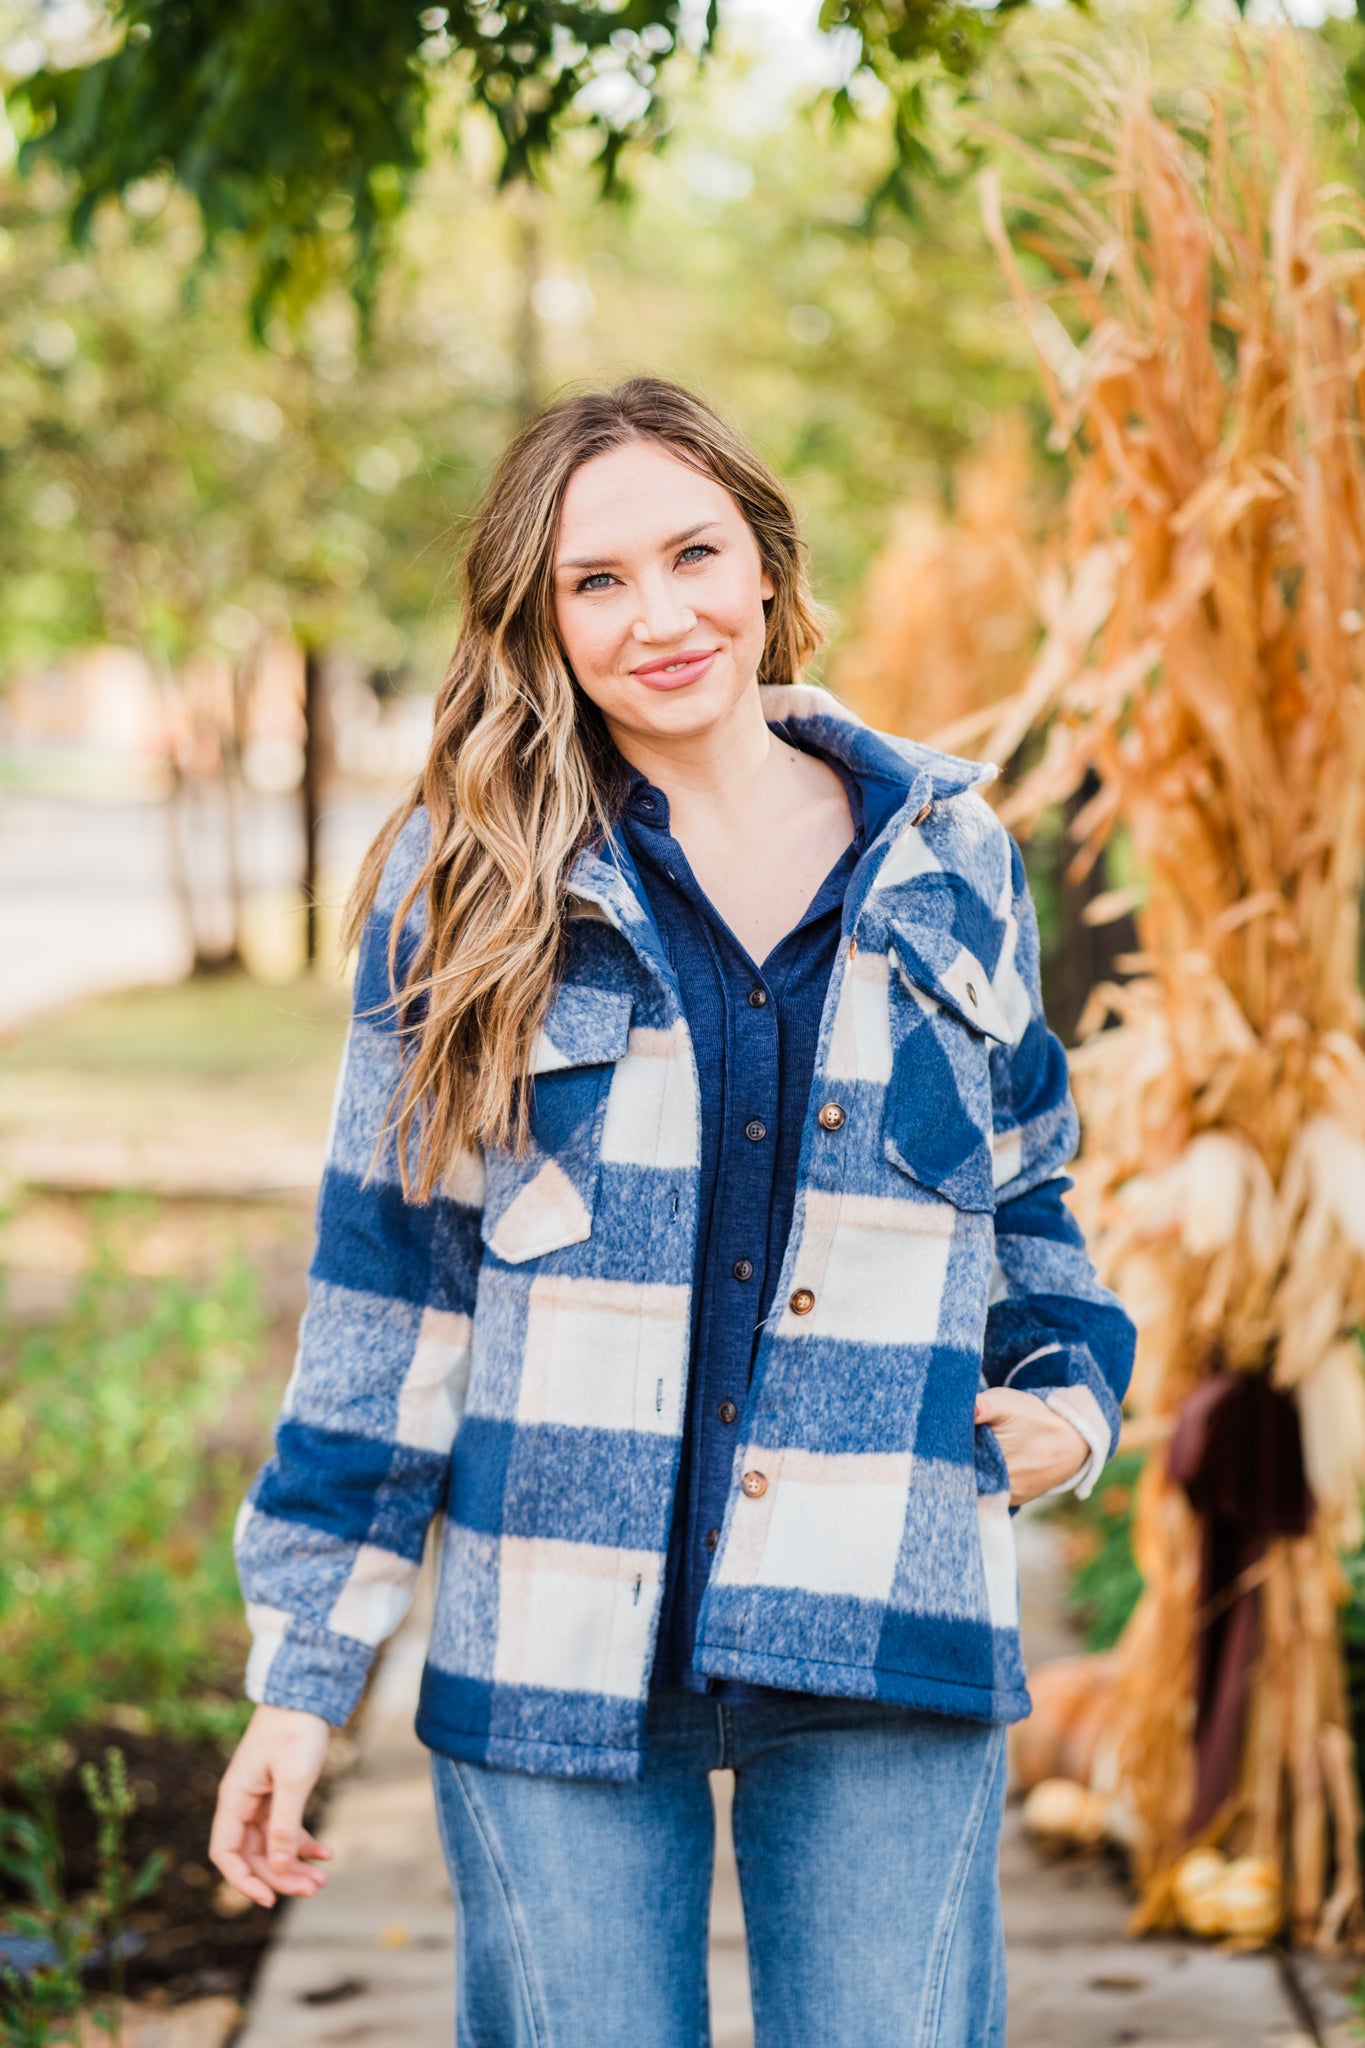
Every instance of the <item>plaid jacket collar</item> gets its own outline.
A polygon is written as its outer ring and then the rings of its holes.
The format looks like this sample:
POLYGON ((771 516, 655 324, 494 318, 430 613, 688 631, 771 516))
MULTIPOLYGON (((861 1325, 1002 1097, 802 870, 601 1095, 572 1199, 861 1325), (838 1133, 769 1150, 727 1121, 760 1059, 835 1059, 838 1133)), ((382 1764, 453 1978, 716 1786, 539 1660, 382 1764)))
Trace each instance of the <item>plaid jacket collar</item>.
MULTIPOLYGON (((852 924, 882 862, 903 826, 931 803, 992 781, 999 772, 995 765, 952 755, 921 743, 879 733, 821 685, 760 685, 763 710, 770 724, 783 722, 843 762, 854 775, 897 784, 903 791, 903 801, 865 853, 846 899, 846 922, 852 924)), ((583 849, 570 867, 566 893, 581 904, 592 905, 627 938, 645 965, 669 983, 673 975, 648 908, 623 865, 610 847, 583 849)))

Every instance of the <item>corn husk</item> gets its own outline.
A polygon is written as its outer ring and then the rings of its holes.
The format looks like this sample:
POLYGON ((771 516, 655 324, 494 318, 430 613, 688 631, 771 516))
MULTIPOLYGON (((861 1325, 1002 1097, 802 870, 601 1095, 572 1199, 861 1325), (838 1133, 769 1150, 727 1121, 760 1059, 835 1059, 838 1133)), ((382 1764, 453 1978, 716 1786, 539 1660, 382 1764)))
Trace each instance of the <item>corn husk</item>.
MULTIPOLYGON (((1263 1628, 1237 1783, 1208 1838, 1283 1875, 1290 1932, 1323 1945, 1365 1939, 1356 1848, 1357 1809, 1337 1616, 1346 1589, 1336 1546, 1358 1539, 1365 1470, 1365 1399, 1356 1329, 1365 1318, 1365 1086, 1358 913, 1365 867, 1365 211, 1355 193, 1323 187, 1312 158, 1313 108, 1291 30, 1238 41, 1228 78, 1179 95, 1179 129, 1138 65, 1057 59, 1097 117, 1082 149, 1022 156, 1035 193, 1028 225, 1011 240, 998 178, 985 177, 984 215, 1036 352, 1070 475, 1061 565, 1043 586, 1045 637, 1019 690, 974 722, 980 752, 1007 761, 1034 730, 1045 736, 1001 810, 1021 830, 1090 782, 1071 828, 1077 879, 1120 827, 1129 845, 1139 949, 1089 1000, 1072 1074, 1085 1130, 1075 1197, 1103 1276, 1122 1293, 1140 1327, 1130 1410, 1143 1441, 1160 1446, 1185 1396, 1214 1368, 1265 1372, 1296 1395, 1317 1516, 1307 1537, 1272 1542, 1255 1572, 1263 1628), (1036 289, 1020 264, 1023 241, 1056 282, 1036 289)), ((1136 1490, 1134 1543, 1146 1588, 1118 1650, 1119 1673, 1101 1744, 1113 1794, 1132 1816, 1139 1927, 1178 1920, 1174 1882, 1192 1799, 1198 1530, 1184 1495, 1152 1456, 1136 1490)), ((1241 1871, 1243 1929, 1267 1925, 1271 1907, 1241 1871)))
POLYGON ((876 727, 922 738, 932 735, 949 743, 957 720, 1016 691, 1025 676, 1040 636, 1041 509, 1027 424, 1018 414, 999 415, 981 443, 955 469, 952 516, 929 496, 910 498, 893 515, 889 537, 871 566, 860 599, 855 631, 835 655, 830 678, 837 692, 876 727))

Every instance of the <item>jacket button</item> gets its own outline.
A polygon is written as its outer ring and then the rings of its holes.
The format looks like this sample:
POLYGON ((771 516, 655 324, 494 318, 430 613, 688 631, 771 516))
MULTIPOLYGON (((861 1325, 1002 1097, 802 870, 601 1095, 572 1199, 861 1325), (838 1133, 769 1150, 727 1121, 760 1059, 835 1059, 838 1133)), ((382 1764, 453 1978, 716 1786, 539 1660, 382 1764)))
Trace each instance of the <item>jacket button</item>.
POLYGON ((806 1315, 813 1309, 815 1298, 812 1290, 801 1288, 793 1292, 789 1299, 789 1306, 792 1312, 797 1315, 806 1315))
POLYGON ((978 997, 974 985, 969 982, 966 985, 966 992, 968 999, 974 1007, 978 1005, 978 997))
POLYGON ((848 955, 850 960, 857 954, 857 940, 856 935, 852 935, 849 940, 848 955))
POLYGON ((743 1474, 741 1482, 741 1489, 748 1498, 755 1499, 760 1497, 766 1492, 768 1483, 764 1474, 756 1470, 751 1470, 743 1474))
POLYGON ((761 1119, 753 1118, 745 1124, 745 1134, 752 1141, 761 1141, 766 1135, 766 1126, 761 1119))
POLYGON ((732 1269, 733 1276, 741 1282, 749 1280, 752 1276, 754 1271, 753 1263, 748 1259, 742 1257, 734 1262, 732 1269))
POLYGON ((818 1113, 818 1122, 826 1131, 838 1131, 846 1122, 846 1113, 842 1106, 834 1101, 823 1105, 818 1113))
POLYGON ((719 1539, 719 1529, 711 1528, 705 1532, 704 1545, 708 1552, 714 1552, 719 1539))
POLYGON ((927 818, 932 807, 932 799, 920 808, 911 820, 911 824, 917 826, 923 823, 927 818))
POLYGON ((738 1412, 736 1405, 732 1400, 726 1399, 719 1404, 717 1412, 720 1420, 726 1424, 733 1424, 737 1418, 738 1412))

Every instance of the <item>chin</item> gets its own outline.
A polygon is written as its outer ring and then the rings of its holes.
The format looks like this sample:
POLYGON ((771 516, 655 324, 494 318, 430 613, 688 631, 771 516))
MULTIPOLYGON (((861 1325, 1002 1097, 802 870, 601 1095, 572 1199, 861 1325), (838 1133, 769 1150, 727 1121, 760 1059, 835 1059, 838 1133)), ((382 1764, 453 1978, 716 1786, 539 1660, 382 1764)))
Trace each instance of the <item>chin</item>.
POLYGON ((627 704, 618 715, 621 723, 652 732, 677 736, 698 734, 721 722, 733 709, 739 692, 723 686, 717 688, 709 675, 700 685, 686 687, 670 692, 654 692, 646 689, 632 690, 627 704))

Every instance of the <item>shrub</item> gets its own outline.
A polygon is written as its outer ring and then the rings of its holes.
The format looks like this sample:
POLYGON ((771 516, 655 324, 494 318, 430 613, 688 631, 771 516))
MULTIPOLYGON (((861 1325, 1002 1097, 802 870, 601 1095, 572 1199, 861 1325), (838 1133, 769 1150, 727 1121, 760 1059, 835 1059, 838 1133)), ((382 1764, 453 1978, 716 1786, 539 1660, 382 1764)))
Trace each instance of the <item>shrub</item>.
POLYGON ((173 1731, 229 1733, 244 1711, 236 1697, 243 1631, 230 1544, 231 1519, 247 1477, 240 1452, 215 1449, 212 1432, 254 1349, 260 1326, 253 1277, 238 1261, 201 1289, 173 1279, 149 1283, 123 1271, 105 1229, 70 1306, 51 1323, 16 1340, 0 1374, 0 1668, 4 1673, 0 1737, 30 1747, 123 1706, 173 1731))

